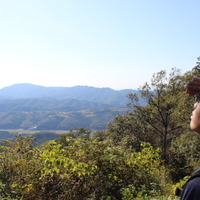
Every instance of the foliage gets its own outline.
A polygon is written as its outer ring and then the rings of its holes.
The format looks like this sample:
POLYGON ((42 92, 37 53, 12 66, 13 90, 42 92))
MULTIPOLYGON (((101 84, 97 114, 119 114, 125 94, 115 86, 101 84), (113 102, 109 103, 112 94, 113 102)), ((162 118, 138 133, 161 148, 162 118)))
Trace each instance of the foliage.
MULTIPOLYGON (((153 75, 151 84, 146 83, 140 90, 140 94, 130 94, 129 97, 131 101, 129 111, 116 117, 107 125, 107 129, 98 131, 91 137, 91 131, 85 128, 73 128, 82 126, 74 126, 68 133, 60 135, 59 139, 53 140, 36 147, 32 137, 27 137, 17 136, 16 140, 6 141, 4 145, 0 146, 0 198, 4 199, 41 200, 69 200, 73 199, 78 200, 146 200, 161 199, 165 200, 176 199, 173 195, 171 190, 172 186, 182 185, 188 177, 192 170, 199 164, 200 156, 199 152, 200 136, 189 131, 189 118, 192 108, 192 98, 186 95, 184 86, 191 77, 200 75, 200 63, 198 59, 197 65, 190 71, 181 76, 179 70, 173 69, 168 76, 164 70, 153 75)), ((56 117, 56 123, 63 127, 65 123, 78 123, 69 117, 64 116, 64 113, 59 113, 59 118, 56 117), (66 119, 60 125, 59 121, 60 119, 66 119)), ((41 123, 46 127, 51 120, 51 127, 54 127, 54 120, 43 119, 41 123)), ((34 124, 33 119, 22 123, 25 127, 29 124, 34 124)), ((109 114, 103 111, 98 111, 102 118, 109 114)), ((5 119, 8 123, 12 123, 13 117, 5 119)), ((99 124, 99 119, 94 119, 93 124, 99 124)), ((88 119, 95 114, 90 112, 87 116, 88 119)), ((86 121, 82 118, 81 123, 85 124, 86 121)), ((86 114, 81 111, 81 115, 86 114)))
POLYGON ((162 159, 164 160, 165 166, 168 171, 168 177, 166 181, 178 181, 192 172, 199 164, 199 140, 197 134, 195 137, 189 130, 189 123, 191 114, 193 107, 193 99, 186 94, 185 89, 185 84, 195 76, 200 77, 200 65, 199 58, 197 64, 192 70, 181 75, 179 70, 174 68, 168 75, 165 71, 161 71, 153 75, 151 83, 147 83, 142 87, 140 89, 140 94, 133 93, 129 95, 131 102, 129 105, 132 110, 125 114, 115 117, 111 123, 109 123, 106 130, 108 137, 112 139, 115 145, 119 144, 121 145, 132 146, 137 151, 139 151, 138 144, 142 142, 142 141, 151 143, 155 147, 160 147, 162 151, 162 159), (146 104, 140 104, 140 102, 146 102, 146 104))
POLYGON ((23 196, 27 197, 26 196, 27 191, 33 190, 32 189, 32 184, 34 184, 34 179, 39 178, 38 173, 39 168, 40 164, 38 159, 37 158, 37 153, 38 153, 36 148, 34 149, 32 145, 33 141, 33 139, 29 137, 23 138, 19 135, 17 139, 15 142, 7 141, 5 146, 1 146, 0 163, 1 163, 0 168, 0 172, 1 188, 3 197, 9 197, 16 198, 20 199, 23 196))
POLYGON ((171 142, 174 138, 184 131, 185 126, 185 122, 187 117, 184 112, 179 112, 183 110, 180 107, 179 100, 178 96, 182 96, 184 89, 184 84, 178 70, 172 69, 168 78, 165 71, 161 71, 158 73, 153 75, 151 84, 146 84, 142 87, 140 91, 141 95, 139 97, 135 94, 130 94, 129 96, 132 101, 130 105, 134 108, 133 112, 134 118, 134 122, 138 127, 141 133, 145 132, 149 138, 154 139, 151 142, 160 147, 161 147, 163 155, 163 159, 166 159, 167 152, 171 142), (139 98, 143 98, 147 102, 147 106, 139 106, 139 98))
POLYGON ((188 180, 190 177, 188 176, 186 176, 182 179, 178 181, 180 182, 175 183, 177 184, 172 185, 172 190, 173 188, 174 192, 177 187, 181 189, 188 180))
POLYGON ((125 150, 123 146, 114 146, 110 140, 98 141, 92 138, 76 138, 66 137, 67 145, 64 147, 60 144, 54 141, 49 142, 38 147, 32 147, 32 138, 28 137, 18 137, 16 141, 12 142, 6 142, 6 146, 1 146, 0 159, 0 174, 1 188, 2 192, 0 198, 32 199, 36 199, 40 200, 45 199, 105 199, 110 197, 112 199, 120 199, 125 198, 127 191, 135 198, 140 194, 154 196, 161 192, 161 186, 159 182, 162 178, 163 171, 162 166, 162 162, 159 155, 159 150, 154 149, 150 144, 142 144, 141 151, 137 152, 130 148, 125 150))
POLYGON ((184 159, 187 160, 188 165, 190 165, 194 167, 195 170, 199 165, 200 155, 200 136, 198 133, 194 132, 187 132, 179 137, 175 140, 173 142, 171 147, 171 151, 173 151, 180 155, 184 155, 184 159))
POLYGON ((200 136, 198 133, 192 132, 188 132, 186 133, 181 135, 172 142, 169 153, 170 158, 169 159, 170 161, 169 168, 173 168, 173 170, 171 170, 171 174, 172 180, 177 181, 190 174, 197 168, 199 167, 200 161, 200 136))

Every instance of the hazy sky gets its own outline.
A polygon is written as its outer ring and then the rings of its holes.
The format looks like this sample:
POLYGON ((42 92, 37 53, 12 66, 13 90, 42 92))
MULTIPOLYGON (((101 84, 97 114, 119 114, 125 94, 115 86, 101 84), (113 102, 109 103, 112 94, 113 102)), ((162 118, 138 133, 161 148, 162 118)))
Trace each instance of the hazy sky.
POLYGON ((0 0, 0 88, 17 83, 31 83, 46 86, 66 86, 85 85, 99 87, 109 87, 115 89, 136 89, 147 81, 149 82, 153 74, 162 70, 170 71, 174 67, 181 69, 183 73, 190 70, 195 66, 198 56, 200 56, 200 17, 199 12, 200 4, 200 0, 0 0))

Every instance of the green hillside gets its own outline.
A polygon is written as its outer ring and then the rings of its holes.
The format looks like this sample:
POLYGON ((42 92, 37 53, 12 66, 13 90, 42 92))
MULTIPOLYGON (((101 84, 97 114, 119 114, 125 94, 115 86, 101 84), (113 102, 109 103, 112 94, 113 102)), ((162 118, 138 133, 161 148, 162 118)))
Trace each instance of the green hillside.
POLYGON ((29 84, 18 84, 0 89, 0 129, 13 129, 36 130, 69 130, 77 127, 81 127, 93 130, 100 130, 105 129, 107 124, 116 116, 125 112, 127 108, 126 104, 129 102, 128 96, 129 90, 116 91, 109 88, 98 88, 85 86, 67 87, 46 87, 29 84))
POLYGON ((67 112, 51 111, 46 111, 24 112, 20 111, 6 112, 0 112, 0 129, 25 129, 30 130, 28 129, 37 130, 70 130, 71 128, 80 127, 95 130, 105 129, 108 122, 112 121, 113 117, 117 115, 121 114, 125 112, 123 109, 119 110, 115 110, 109 109, 107 110, 99 110, 95 111, 89 110, 83 110, 67 112))

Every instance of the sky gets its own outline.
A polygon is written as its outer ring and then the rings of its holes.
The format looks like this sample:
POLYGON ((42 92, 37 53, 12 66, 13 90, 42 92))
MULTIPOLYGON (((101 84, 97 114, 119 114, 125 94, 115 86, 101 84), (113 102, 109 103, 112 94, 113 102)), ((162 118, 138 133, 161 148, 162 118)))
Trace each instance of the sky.
POLYGON ((30 83, 45 86, 55 86, 70 87, 80 85, 92 86, 101 88, 108 87, 116 90, 127 89, 137 89, 151 80, 152 75, 162 70, 169 72, 175 67, 183 73, 192 69, 195 65, 200 54, 200 17, 199 12, 200 4, 200 0, 0 0, 0 88, 19 83, 30 83))

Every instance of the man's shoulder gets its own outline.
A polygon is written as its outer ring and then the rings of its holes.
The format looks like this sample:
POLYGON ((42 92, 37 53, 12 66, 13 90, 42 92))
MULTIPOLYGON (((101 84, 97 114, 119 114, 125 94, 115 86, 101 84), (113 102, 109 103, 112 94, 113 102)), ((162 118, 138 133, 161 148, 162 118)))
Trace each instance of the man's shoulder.
MULTIPOLYGON (((193 178, 192 180, 188 181, 188 183, 186 184, 187 187, 195 187, 195 186, 198 187, 198 190, 200 185, 200 177, 195 177, 195 178, 193 178)), ((199 191, 200 191, 200 190, 199 191)))
POLYGON ((186 183, 186 184, 183 189, 182 195, 181 196, 181 200, 199 200, 200 198, 200 177, 196 177, 194 178, 186 183))
POLYGON ((189 187, 192 186, 193 187, 197 185, 198 187, 200 183, 200 168, 198 168, 190 178, 188 181, 185 186, 189 187))

